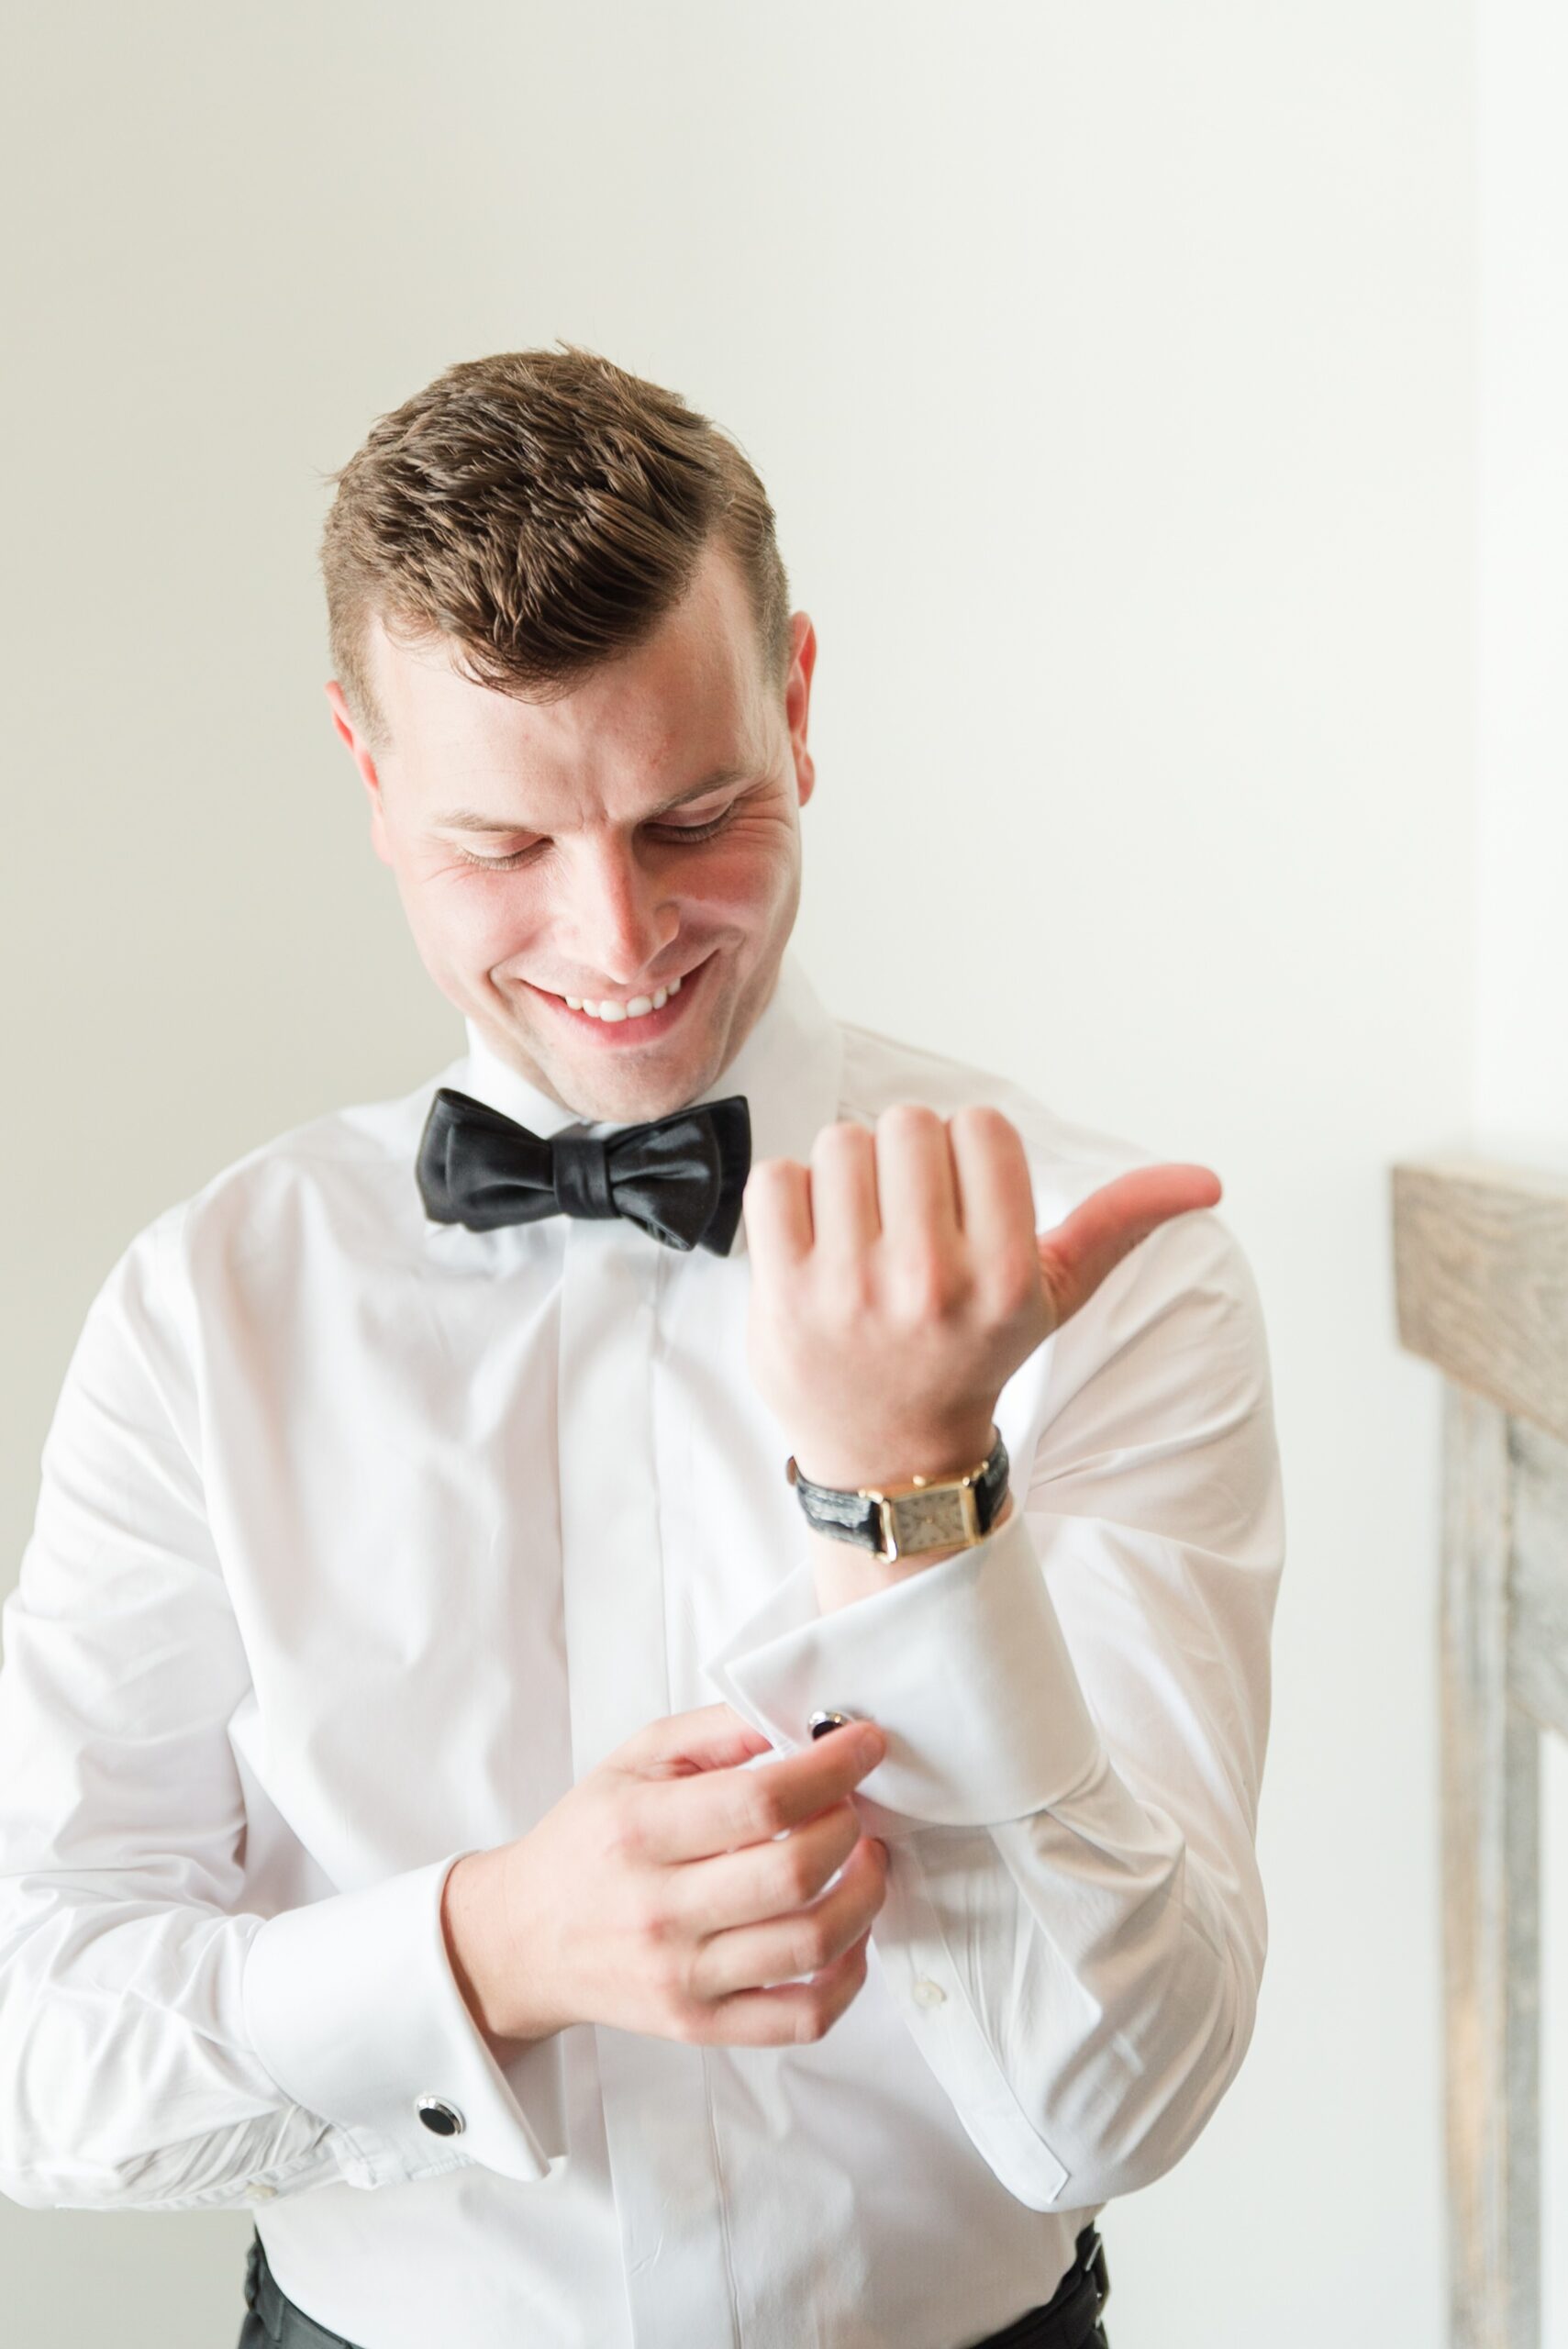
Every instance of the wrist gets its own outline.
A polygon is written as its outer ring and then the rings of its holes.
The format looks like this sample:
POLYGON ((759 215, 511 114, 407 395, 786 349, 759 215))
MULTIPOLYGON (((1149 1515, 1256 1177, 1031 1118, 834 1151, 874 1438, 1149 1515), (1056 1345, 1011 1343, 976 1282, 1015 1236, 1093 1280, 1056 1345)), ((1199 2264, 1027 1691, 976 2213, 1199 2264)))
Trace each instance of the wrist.
POLYGON ((551 2033, 559 2025, 526 2013, 520 1995, 523 1970, 512 1947, 507 1920, 507 1855, 511 1846, 465 1853, 450 1868, 441 1891, 440 1920, 449 1963, 464 2003, 498 2062, 505 2065, 526 2046, 551 2033))
POLYGON ((994 1409, 920 1431, 862 1435, 853 1431, 820 1431, 794 1449, 798 1473, 811 1482, 836 1490, 852 1491, 907 1481, 917 1475, 934 1481, 962 1475, 986 1460, 995 1438, 994 1409))
MULTIPOLYGON (((808 1528, 809 1552, 814 1586, 820 1613, 827 1614, 907 1580, 962 1552, 960 1547, 942 1547, 888 1561, 808 1528)), ((1009 1490, 985 1538, 1007 1522, 1014 1510, 1014 1497, 1009 1490)))

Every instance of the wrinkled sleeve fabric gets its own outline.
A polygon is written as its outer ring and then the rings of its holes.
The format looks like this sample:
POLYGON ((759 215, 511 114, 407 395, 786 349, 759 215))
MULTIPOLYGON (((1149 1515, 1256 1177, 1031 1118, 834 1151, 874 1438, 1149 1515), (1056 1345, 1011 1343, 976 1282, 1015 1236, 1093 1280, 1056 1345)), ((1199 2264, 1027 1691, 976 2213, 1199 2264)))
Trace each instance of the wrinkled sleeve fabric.
POLYGON ((504 2073, 467 2012, 446 1957, 439 1920, 440 1887, 457 1854, 272 1918, 243 1909, 244 1799, 227 1727, 250 1680, 203 1505, 197 1401, 172 1253, 182 1209, 151 1223, 123 1253, 89 1309, 47 1435, 36 1525, 0 1630, 0 2192, 33 2208, 234 2206, 336 2181, 369 2188, 478 2161, 521 2179, 546 2176, 560 2127, 551 2043, 504 2073), (428 2132, 415 2110, 419 2094, 438 2094, 466 2117, 460 2145, 428 2132))
POLYGON ((723 1693, 780 1747, 802 1742, 809 1712, 828 1708, 880 1720, 890 1750, 858 1798, 869 1828, 888 1839, 893 1863, 873 1943, 913 2040, 992 2171, 1028 2207, 1086 2209, 1151 2182, 1193 2143, 1240 2065, 1253 2026, 1267 1933, 1254 1840, 1270 1707, 1269 1637, 1283 1559, 1283 1504, 1266 1345, 1255 1287, 1240 1248, 1215 1215, 1179 1218, 1144 1241, 1052 1341, 1031 1458, 1015 1467, 1015 1514, 982 1544, 830 1614, 818 1613, 807 1564, 737 1631, 707 1668, 723 1693))

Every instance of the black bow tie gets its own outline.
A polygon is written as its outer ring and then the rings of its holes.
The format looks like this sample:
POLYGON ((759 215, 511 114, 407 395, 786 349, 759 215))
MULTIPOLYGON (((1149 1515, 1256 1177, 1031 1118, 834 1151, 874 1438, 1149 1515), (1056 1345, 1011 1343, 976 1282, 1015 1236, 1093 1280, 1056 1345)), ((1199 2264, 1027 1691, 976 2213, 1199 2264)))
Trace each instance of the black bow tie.
POLYGON ((594 1138, 580 1123, 546 1139, 458 1089, 440 1087, 435 1094, 419 1144, 416 1174, 428 1215, 436 1220, 484 1230, 558 1214, 593 1219, 625 1217, 665 1245, 685 1252, 696 1245, 728 1255, 739 1224, 751 1148, 748 1102, 738 1095, 594 1138))

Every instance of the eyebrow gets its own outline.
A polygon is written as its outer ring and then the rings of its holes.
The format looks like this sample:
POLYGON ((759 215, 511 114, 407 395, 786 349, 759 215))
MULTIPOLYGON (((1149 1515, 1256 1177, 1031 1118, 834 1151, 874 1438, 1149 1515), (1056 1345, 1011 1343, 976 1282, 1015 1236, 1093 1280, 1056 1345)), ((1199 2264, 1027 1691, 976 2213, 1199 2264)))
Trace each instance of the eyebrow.
MULTIPOLYGON (((726 768, 673 795, 646 812, 642 820, 655 818, 694 799, 706 796, 717 790, 742 784, 751 778, 746 768, 726 768)), ((432 820, 435 828, 485 832, 531 831, 537 829, 528 824, 498 818, 485 813, 460 808, 438 814, 432 820)))

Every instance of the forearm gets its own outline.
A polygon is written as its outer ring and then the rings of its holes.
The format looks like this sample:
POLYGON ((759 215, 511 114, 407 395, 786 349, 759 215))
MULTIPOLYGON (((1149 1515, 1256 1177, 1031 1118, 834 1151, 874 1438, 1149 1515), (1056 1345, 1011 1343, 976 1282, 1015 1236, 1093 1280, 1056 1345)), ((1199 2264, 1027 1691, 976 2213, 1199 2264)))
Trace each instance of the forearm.
POLYGON ((271 2195, 341 2178, 351 2150, 334 2127, 284 2096, 254 2051, 239 2009, 243 1959, 261 1920, 115 1900, 66 1885, 46 1889, 35 1876, 25 1896, 20 1885, 0 1894, 0 2192, 29 2208, 170 2209, 241 2206, 259 2186, 271 2195), (161 2004, 148 1987, 169 1985, 161 2004))
POLYGON ((439 1863, 265 1919, 153 1898, 129 1869, 112 1887, 87 1891, 63 1872, 50 1883, 36 1869, 0 1884, 0 2192, 35 2207, 183 2208, 237 2205, 329 2182, 367 2188, 405 2182, 470 2159, 523 2181, 542 2177, 562 2141, 558 2092, 548 2049, 508 2080, 470 2019, 441 1946, 438 1919, 439 1863), (459 2148, 420 2124, 417 2099, 434 2090, 466 2119, 459 2148))
POLYGON ((926 1829, 896 1842, 887 1900, 874 1933, 886 1975, 913 2038, 945 2085, 981 2150, 1011 2190, 1032 2207, 1094 2204, 1153 2183, 1190 2149, 1236 2074, 1251 2034, 1262 1958, 1262 1908, 1250 1868, 1243 1882, 1202 1858, 1166 1811, 1137 1799, 1106 1759, 1090 1784, 1046 1812, 973 1831, 926 1829))
POLYGON ((1029 2208, 1095 2201, 1157 2177, 1197 2135, 1240 2064, 1252 2026, 1264 1938, 1252 1839, 1256 1794, 1248 1759, 1262 1739, 1223 1709, 1243 1675, 1235 1664, 1219 1672, 1203 1614, 1174 1608, 1173 1592, 1203 1582, 1212 1564, 1124 1529, 1040 1520, 1039 1531, 1083 1554, 1057 1564, 1064 1583, 1080 1580, 1078 1620, 1116 1637, 1135 1587, 1168 1604, 1163 1636, 1144 1648, 1154 1672, 1100 1675, 1101 1718, 1088 1708, 1052 1602, 1034 1524, 1015 1509, 984 1544, 830 1612, 814 1603, 806 1567, 740 1631, 709 1672, 782 1741, 798 1740, 812 1711, 828 1706, 879 1720, 889 1733, 888 1762, 864 1783, 862 1810, 894 1853, 887 1899, 873 1935, 910 2032, 995 2173, 1029 2208))

